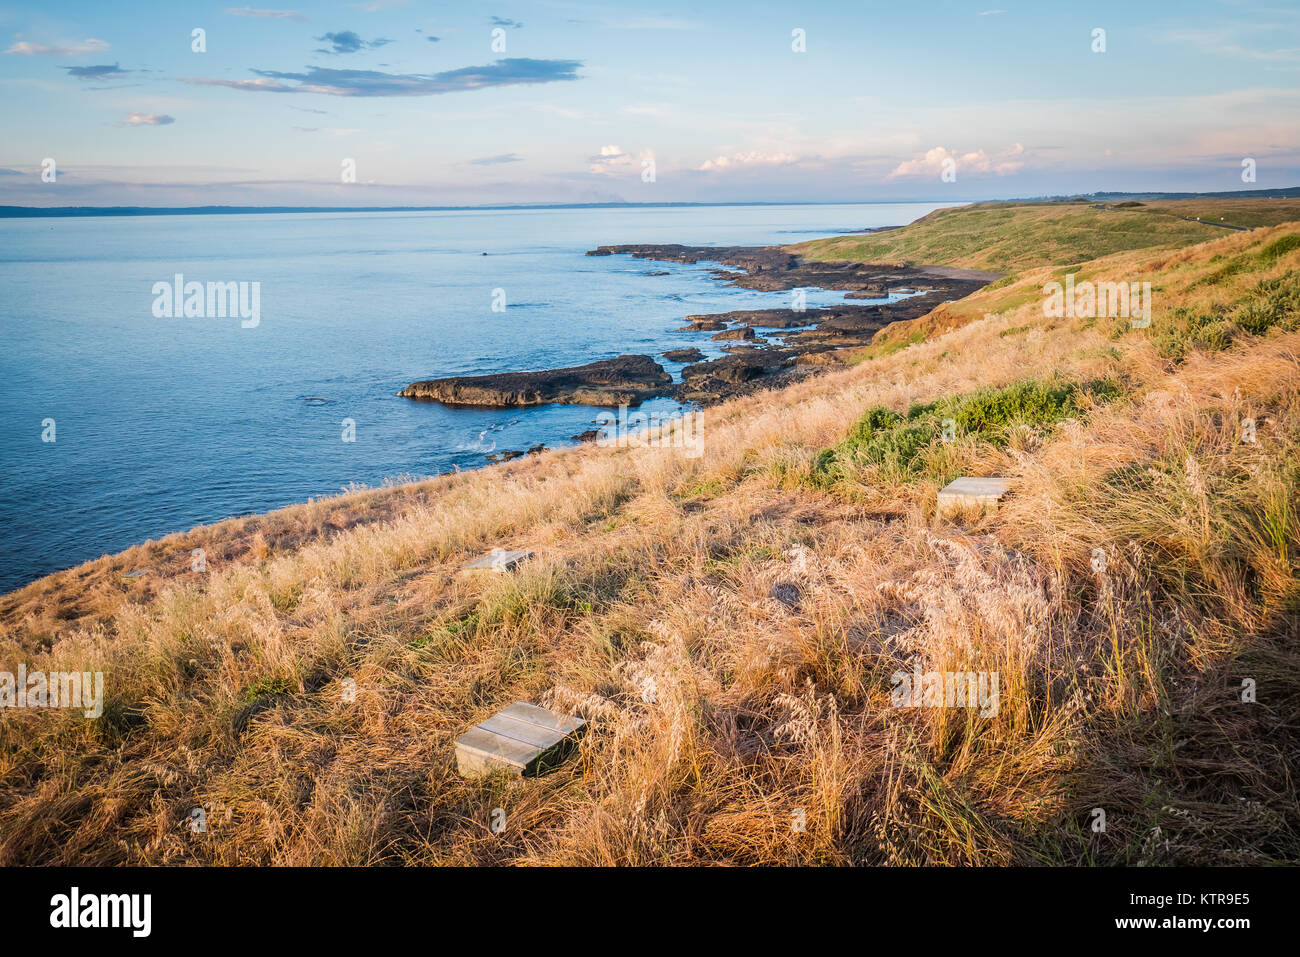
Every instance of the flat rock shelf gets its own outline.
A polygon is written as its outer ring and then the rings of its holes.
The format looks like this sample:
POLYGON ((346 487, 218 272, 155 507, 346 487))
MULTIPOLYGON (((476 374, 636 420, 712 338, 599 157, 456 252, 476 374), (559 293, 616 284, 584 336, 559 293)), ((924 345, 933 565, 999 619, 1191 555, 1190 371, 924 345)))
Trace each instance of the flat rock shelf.
POLYGON ((472 728, 455 742, 458 773, 467 778, 479 778, 503 769, 522 775, 540 774, 555 767, 567 757, 587 724, 582 719, 561 714, 524 702, 516 702, 472 728))
POLYGON ((999 477, 974 477, 964 476, 953 481, 938 493, 937 510, 939 517, 950 513, 996 511, 1000 501, 1007 493, 1011 484, 1011 479, 999 477))

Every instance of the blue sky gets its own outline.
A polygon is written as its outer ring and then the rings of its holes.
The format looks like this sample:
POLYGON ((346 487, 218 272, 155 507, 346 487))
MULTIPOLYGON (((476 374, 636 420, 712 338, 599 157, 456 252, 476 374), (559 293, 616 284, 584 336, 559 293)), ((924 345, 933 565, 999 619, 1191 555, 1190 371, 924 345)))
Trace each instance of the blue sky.
POLYGON ((1300 6, 1275 2, 1084 3, 938 2, 447 3, 412 0, 302 3, 54 2, 0 5, 0 203, 40 205, 408 205, 519 202, 835 201, 972 199, 1103 190, 1213 190, 1300 185, 1300 6), (1256 160, 1257 183, 1242 183, 1241 162, 1256 160), (54 158, 56 182, 41 182, 41 163, 54 158), (205 30, 206 52, 192 51, 193 29, 205 30), (1105 52, 1093 52, 1095 28, 1105 29, 1105 52), (355 182, 341 182, 346 160, 355 162, 355 182), (803 53, 791 49, 796 28, 806 37, 803 53))

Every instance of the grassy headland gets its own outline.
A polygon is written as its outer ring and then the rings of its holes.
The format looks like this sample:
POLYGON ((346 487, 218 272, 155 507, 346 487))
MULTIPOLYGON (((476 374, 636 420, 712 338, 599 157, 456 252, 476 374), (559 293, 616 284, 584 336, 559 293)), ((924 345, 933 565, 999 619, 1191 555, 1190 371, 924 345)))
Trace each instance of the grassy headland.
POLYGON ((939 307, 926 316, 889 324, 875 335, 871 346, 843 356, 844 361, 859 361, 885 355, 964 325, 990 311, 1004 311, 1040 300, 1042 283, 1073 273, 1081 281, 1097 277, 1098 270, 1124 266, 1122 252, 1173 250, 1217 239, 1232 231, 1224 226, 1252 228, 1300 221, 1300 198, 1273 199, 1217 199, 1093 204, 1078 202, 1042 203, 984 203, 935 211, 903 229, 864 236, 844 236, 805 242, 787 248, 809 259, 920 263, 984 269, 1005 273, 1004 277, 976 295, 939 307))
POLYGON ((899 347, 780 391, 734 399, 702 412, 703 455, 693 459, 672 448, 570 449, 401 488, 367 490, 173 536, 41 580, 0 600, 0 669, 104 670, 109 702, 97 722, 69 712, 6 712, 0 727, 0 863, 658 863, 1241 864, 1300 860, 1294 716, 1300 708, 1300 331, 1300 221, 1240 233, 1141 211, 1061 206, 989 206, 938 213, 900 231, 807 244, 817 254, 978 266, 1011 274, 915 327, 899 347), (468 727, 518 698, 584 713, 594 723, 576 758, 544 778, 467 781, 456 776, 451 741, 468 727), (1149 329, 1110 319, 1044 317, 1041 284, 1068 270, 1085 278, 1152 281, 1156 315, 1149 329), (989 718, 965 709, 891 706, 891 674, 922 670, 998 672, 1001 707, 989 718), (971 523, 935 520, 935 492, 954 474, 1012 476, 1016 489, 1001 511, 971 523), (537 554, 513 575, 461 574, 461 564, 496 544, 537 554), (771 597, 778 582, 798 588, 796 607, 771 597), (188 826, 194 807, 208 808, 206 834, 188 826), (207 573, 190 570, 192 548, 207 550, 207 573), (504 834, 488 828, 496 807, 507 810, 504 834), (124 582, 136 566, 156 573, 124 582))
POLYGON ((987 203, 937 210, 903 229, 865 235, 850 235, 810 241, 788 247, 809 259, 925 263, 1016 273, 1030 267, 1072 265, 1136 249, 1177 248, 1218 238, 1228 226, 1253 227, 1300 221, 1300 198, 1268 200, 1194 200, 1145 203, 987 203))

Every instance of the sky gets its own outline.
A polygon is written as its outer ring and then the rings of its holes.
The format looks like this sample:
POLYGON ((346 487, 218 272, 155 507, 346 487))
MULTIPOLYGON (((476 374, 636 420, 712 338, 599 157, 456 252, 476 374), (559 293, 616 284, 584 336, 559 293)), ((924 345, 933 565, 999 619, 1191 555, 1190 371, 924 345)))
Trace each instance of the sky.
POLYGON ((0 2, 0 205, 469 205, 505 203, 954 201, 1107 191, 1211 191, 1300 185, 1300 3, 1207 0, 1095 2, 726 2, 438 2, 367 0, 246 6, 167 0, 0 2), (1253 160, 1255 182, 1243 182, 1244 160, 1253 160))

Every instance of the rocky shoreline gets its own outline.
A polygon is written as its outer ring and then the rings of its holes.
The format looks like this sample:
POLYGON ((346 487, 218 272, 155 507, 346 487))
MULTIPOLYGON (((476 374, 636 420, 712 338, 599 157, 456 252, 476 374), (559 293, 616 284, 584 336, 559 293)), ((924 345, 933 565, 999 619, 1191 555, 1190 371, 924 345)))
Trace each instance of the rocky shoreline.
POLYGON ((601 406, 635 405, 652 397, 669 396, 679 401, 707 405, 760 389, 780 387, 834 362, 832 354, 843 349, 869 345, 876 333, 890 323, 922 316, 942 303, 961 298, 1000 277, 995 273, 949 267, 809 261, 776 246, 717 247, 641 244, 600 246, 587 256, 627 255, 641 259, 689 264, 712 262, 721 264, 710 272, 715 280, 746 289, 778 291, 813 287, 844 291, 847 299, 882 299, 892 293, 907 292, 913 294, 896 302, 811 308, 775 308, 686 316, 684 330, 708 335, 709 341, 724 341, 724 356, 706 360, 698 349, 670 349, 662 355, 670 361, 686 361, 678 383, 649 355, 628 355, 570 368, 435 379, 411 383, 397 394, 408 398, 439 401, 449 405, 520 406, 555 403, 601 406))

